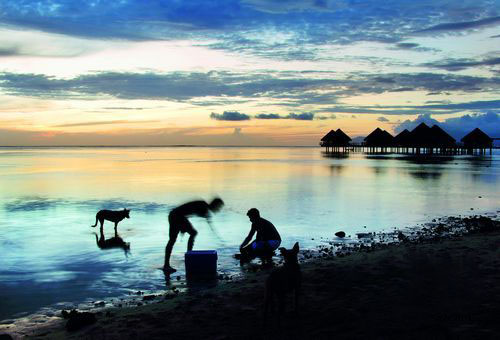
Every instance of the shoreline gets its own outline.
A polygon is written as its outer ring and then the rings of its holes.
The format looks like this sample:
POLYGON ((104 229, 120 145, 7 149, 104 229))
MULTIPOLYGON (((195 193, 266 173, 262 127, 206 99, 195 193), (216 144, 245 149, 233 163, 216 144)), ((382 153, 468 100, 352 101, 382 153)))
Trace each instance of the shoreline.
POLYGON ((75 332, 65 331, 66 320, 57 315, 35 326, 18 329, 16 324, 0 324, 0 334, 10 334, 14 338, 25 336, 41 339, 72 338, 118 339, 123 338, 218 338, 223 339, 242 338, 327 338, 333 336, 340 338, 355 338, 375 335, 380 338, 470 337, 493 338, 500 330, 495 317, 500 311, 500 276, 497 269, 499 264, 500 224, 495 213, 492 219, 483 216, 443 218, 400 232, 363 235, 358 243, 350 245, 335 238, 319 249, 301 251, 301 264, 304 281, 298 319, 289 311, 292 303, 288 303, 281 328, 271 324, 262 332, 262 308, 264 292, 264 282, 270 271, 257 265, 250 266, 244 278, 237 280, 226 280, 212 288, 178 294, 175 290, 157 295, 139 295, 137 307, 107 308, 93 314, 98 321, 75 332), (260 337, 254 331, 259 330, 260 337))

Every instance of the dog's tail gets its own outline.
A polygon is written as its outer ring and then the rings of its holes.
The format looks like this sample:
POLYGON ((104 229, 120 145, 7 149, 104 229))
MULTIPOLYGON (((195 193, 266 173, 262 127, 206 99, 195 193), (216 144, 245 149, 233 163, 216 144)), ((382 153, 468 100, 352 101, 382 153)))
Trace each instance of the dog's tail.
POLYGON ((98 222, 98 219, 96 215, 96 220, 94 225, 91 225, 91 227, 96 227, 98 222))

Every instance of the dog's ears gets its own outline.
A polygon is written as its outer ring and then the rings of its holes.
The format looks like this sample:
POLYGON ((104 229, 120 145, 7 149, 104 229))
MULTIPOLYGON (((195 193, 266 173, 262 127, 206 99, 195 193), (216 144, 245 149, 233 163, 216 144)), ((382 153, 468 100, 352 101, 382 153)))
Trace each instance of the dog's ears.
POLYGON ((293 247, 292 250, 297 254, 299 251, 299 244, 300 243, 296 242, 293 247))

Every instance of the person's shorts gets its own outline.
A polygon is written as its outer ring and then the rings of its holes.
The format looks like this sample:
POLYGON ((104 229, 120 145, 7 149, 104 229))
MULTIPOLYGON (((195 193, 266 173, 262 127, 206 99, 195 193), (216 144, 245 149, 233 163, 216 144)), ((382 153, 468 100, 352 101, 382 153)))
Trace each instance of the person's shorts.
POLYGON ((180 216, 174 213, 170 213, 168 218, 169 222, 169 236, 172 240, 172 238, 176 238, 178 233, 187 233, 191 234, 195 231, 193 227, 187 218, 183 216, 180 216))
POLYGON ((267 241, 255 241, 251 243, 251 246, 252 250, 256 251, 260 251, 267 250, 273 251, 277 249, 280 246, 281 242, 280 240, 269 240, 267 241))

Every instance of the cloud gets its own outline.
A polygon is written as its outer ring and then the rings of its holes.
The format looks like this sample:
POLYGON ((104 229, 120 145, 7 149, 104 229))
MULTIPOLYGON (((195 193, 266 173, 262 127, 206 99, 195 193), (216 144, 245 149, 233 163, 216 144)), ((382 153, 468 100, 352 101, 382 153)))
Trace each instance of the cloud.
POLYGON ((419 47, 419 44, 415 43, 397 43, 396 46, 397 48, 404 49, 413 49, 419 47))
POLYGON ((500 64, 500 57, 495 57, 497 58, 492 58, 480 60, 481 61, 470 59, 448 59, 443 61, 431 63, 426 63, 422 65, 424 66, 443 69, 450 71, 458 71, 473 67, 482 66, 495 66, 500 64))
POLYGON ((287 117, 286 115, 284 119, 305 120, 313 120, 314 118, 314 113, 299 113, 301 114, 290 113, 287 117))
POLYGON ((476 101, 460 103, 452 103, 448 101, 441 102, 428 105, 396 105, 374 106, 350 107, 352 106, 338 106, 325 108, 317 111, 322 111, 342 113, 371 114, 396 115, 411 115, 420 114, 424 111, 432 112, 432 114, 448 114, 468 110, 468 111, 489 110, 500 110, 500 100, 493 100, 491 101, 476 101))
POLYGON ((456 117, 445 119, 442 123, 431 117, 431 114, 423 114, 419 116, 414 120, 407 120, 396 126, 395 126, 394 130, 397 134, 405 129, 411 130, 421 123, 423 122, 430 126, 437 124, 451 135, 458 141, 468 133, 478 127, 491 137, 495 138, 500 136, 500 111, 489 111, 483 114, 467 114, 460 117, 456 117))
POLYGON ((255 115, 256 120, 257 119, 282 119, 301 120, 313 120, 314 118, 314 113, 303 113, 297 114, 293 113, 289 113, 289 114, 285 116, 281 116, 278 114, 259 114, 255 115))
POLYGON ((259 119, 281 119, 282 117, 278 114, 258 114, 254 116, 256 117, 254 118, 259 119))
POLYGON ((351 44, 364 41, 398 43, 414 32, 426 33, 454 31, 490 26, 498 23, 499 16, 484 17, 485 13, 497 14, 497 1, 480 0, 446 1, 426 0, 412 1, 388 0, 384 1, 368 0, 361 3, 348 0, 287 0, 281 1, 247 0, 207 1, 203 0, 183 1, 158 0, 154 1, 133 0, 123 1, 99 1, 43 0, 37 1, 20 0, 16 1, 4 1, 0 4, 1 24, 11 27, 103 40, 164 40, 199 39, 203 41, 217 40, 211 47, 289 60, 313 60, 318 58, 318 48, 326 44, 351 44))
POLYGON ((382 116, 380 117, 379 118, 378 116, 377 121, 382 122, 389 122, 389 119, 386 118, 382 116))
POLYGON ((439 51, 438 49, 425 47, 420 46, 418 43, 400 42, 401 43, 396 43, 392 49, 399 50, 408 50, 420 52, 435 52, 439 51))
POLYGON ((494 26, 500 23, 500 16, 494 16, 496 17, 491 17, 473 21, 468 21, 449 23, 444 23, 432 26, 422 30, 416 31, 418 33, 431 33, 442 32, 459 31, 473 29, 488 26, 494 26))
POLYGON ((72 123, 56 125, 53 127, 68 127, 89 126, 110 125, 121 124, 133 124, 152 123, 156 123, 161 121, 155 120, 131 121, 132 120, 113 120, 111 121, 98 121, 86 122, 72 123))
POLYGON ((240 121, 249 120, 251 116, 235 111, 224 111, 223 114, 218 114, 213 112, 210 114, 210 118, 221 121, 240 121))
POLYGON ((338 117, 334 114, 332 114, 328 116, 315 116, 314 118, 318 120, 332 120, 337 118, 338 117))
POLYGON ((108 110, 144 110, 144 108, 140 107, 103 107, 103 109, 108 110))
POLYGON ((230 100, 246 101, 257 98, 272 98, 279 99, 279 105, 283 106, 300 107, 307 104, 322 105, 336 103, 337 99, 365 94, 377 94, 397 91, 426 91, 432 93, 457 91, 478 92, 496 91, 500 85, 500 78, 449 74, 423 73, 389 73, 380 75, 353 73, 344 78, 336 78, 325 72, 310 72, 310 76, 306 78, 302 72, 247 72, 243 73, 223 71, 202 72, 141 73, 121 72, 99 72, 66 79, 57 78, 40 74, 0 73, 0 88, 5 94, 54 99, 96 99, 110 96, 122 99, 139 99, 184 101, 196 105, 197 100, 201 100, 201 106, 207 105, 207 98, 222 98, 230 100))
POLYGON ((0 49, 0 57, 10 56, 14 56, 19 54, 19 50, 17 47, 7 46, 1 46, 0 49))
POLYGON ((179 101, 187 101, 194 98, 227 96, 232 97, 239 97, 266 96, 279 98, 285 95, 307 97, 304 93, 329 84, 335 84, 336 80, 326 79, 312 79, 279 77, 279 73, 273 74, 249 73, 245 74, 213 71, 204 73, 196 72, 181 72, 161 73, 101 72, 83 75, 69 79, 62 79, 40 74, 0 73, 0 88, 10 95, 29 95, 33 97, 56 98, 62 99, 67 98, 110 96, 123 99, 167 99, 179 101))

